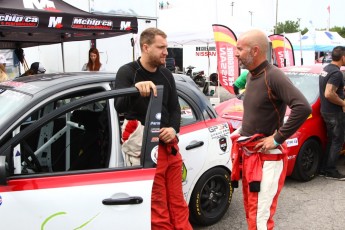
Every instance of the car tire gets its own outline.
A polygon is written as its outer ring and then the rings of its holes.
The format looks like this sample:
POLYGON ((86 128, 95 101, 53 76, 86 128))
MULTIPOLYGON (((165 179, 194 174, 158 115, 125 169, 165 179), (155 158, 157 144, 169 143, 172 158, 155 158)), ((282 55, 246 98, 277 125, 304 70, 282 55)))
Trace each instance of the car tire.
POLYGON ((297 156, 297 157, 291 177, 297 180, 306 182, 312 180, 317 174, 318 168, 320 163, 321 155, 321 147, 319 143, 315 140, 313 139, 308 139, 302 146, 297 156))
POLYGON ((232 197, 233 189, 231 185, 230 176, 227 170, 218 167, 209 170, 202 175, 198 181, 194 189, 189 203, 190 217, 190 221, 195 224, 205 226, 211 225, 219 221, 227 211, 229 206, 231 202, 232 197))

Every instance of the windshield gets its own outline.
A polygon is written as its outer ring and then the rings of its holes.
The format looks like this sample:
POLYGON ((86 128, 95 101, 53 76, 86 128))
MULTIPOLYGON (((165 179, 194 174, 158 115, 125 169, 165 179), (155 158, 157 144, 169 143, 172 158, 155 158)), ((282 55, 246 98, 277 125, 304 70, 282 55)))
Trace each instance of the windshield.
POLYGON ((319 75, 317 74, 301 72, 286 72, 286 74, 292 82, 302 93, 306 98, 309 104, 313 104, 317 99, 319 96, 319 75))
POLYGON ((20 108, 28 102, 31 98, 31 96, 18 92, 10 90, 0 88, 0 122, 0 126, 2 126, 1 124, 5 124, 5 122, 8 122, 11 117, 15 114, 19 113, 20 108))

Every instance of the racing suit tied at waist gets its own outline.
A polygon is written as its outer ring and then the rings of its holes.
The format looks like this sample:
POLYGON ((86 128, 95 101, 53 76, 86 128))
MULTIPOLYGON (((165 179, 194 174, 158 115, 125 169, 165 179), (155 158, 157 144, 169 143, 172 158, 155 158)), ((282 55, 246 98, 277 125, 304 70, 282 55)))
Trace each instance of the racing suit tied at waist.
POLYGON ((260 183, 262 179, 262 167, 264 161, 278 161, 283 159, 284 155, 280 153, 278 154, 274 154, 270 153, 270 150, 264 153, 259 150, 254 150, 255 146, 259 143, 259 140, 267 136, 261 134, 256 134, 252 136, 245 139, 239 135, 233 136, 232 139, 232 148, 231 157, 233 165, 231 179, 233 187, 238 187, 238 182, 241 178, 240 166, 242 157, 242 167, 249 184, 249 188, 251 192, 260 192, 260 183))

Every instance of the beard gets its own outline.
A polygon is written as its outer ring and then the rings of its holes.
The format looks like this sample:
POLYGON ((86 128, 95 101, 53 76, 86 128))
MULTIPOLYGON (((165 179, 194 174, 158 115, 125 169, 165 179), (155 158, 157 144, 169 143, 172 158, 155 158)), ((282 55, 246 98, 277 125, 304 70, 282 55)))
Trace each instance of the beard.
POLYGON ((165 65, 165 58, 164 61, 161 61, 161 58, 153 55, 150 55, 149 58, 149 64, 153 67, 158 67, 162 65, 165 65))
POLYGON ((246 57, 239 59, 240 64, 239 62, 241 68, 248 69, 248 67, 252 65, 253 63, 253 57, 248 54, 246 57))

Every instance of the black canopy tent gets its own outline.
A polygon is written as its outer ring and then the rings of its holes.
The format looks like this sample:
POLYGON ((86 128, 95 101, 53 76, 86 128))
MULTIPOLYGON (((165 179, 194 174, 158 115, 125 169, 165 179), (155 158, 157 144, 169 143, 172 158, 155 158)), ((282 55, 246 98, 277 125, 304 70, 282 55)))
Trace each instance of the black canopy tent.
POLYGON ((80 10, 61 0, 48 0, 44 1, 24 0, 0 0, 0 49, 8 49, 25 48, 34 46, 61 43, 72 41, 76 41, 89 40, 112 37, 130 33, 137 33, 138 29, 137 17, 127 16, 115 16, 94 14, 80 10))

